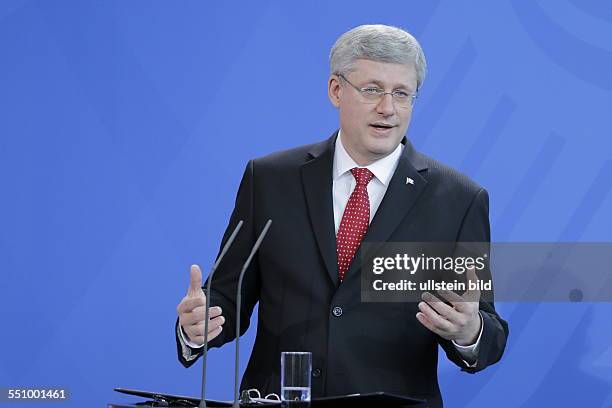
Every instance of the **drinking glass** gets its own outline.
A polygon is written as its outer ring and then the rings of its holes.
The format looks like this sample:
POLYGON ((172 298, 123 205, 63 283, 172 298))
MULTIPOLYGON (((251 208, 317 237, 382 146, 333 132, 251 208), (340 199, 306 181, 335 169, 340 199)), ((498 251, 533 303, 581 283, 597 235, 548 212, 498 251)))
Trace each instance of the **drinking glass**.
POLYGON ((281 401, 286 402, 309 402, 311 399, 311 382, 312 352, 281 352, 281 401))

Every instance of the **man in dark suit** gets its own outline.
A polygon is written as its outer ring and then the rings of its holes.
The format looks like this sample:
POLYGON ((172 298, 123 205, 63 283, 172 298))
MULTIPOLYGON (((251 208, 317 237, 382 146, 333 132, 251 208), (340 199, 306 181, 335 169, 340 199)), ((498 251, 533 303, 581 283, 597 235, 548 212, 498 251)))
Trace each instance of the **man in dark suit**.
MULTIPOLYGON (((371 25, 357 27, 339 37, 330 54, 329 99, 339 109, 340 127, 328 140, 252 160, 247 165, 222 246, 240 219, 245 221, 242 230, 217 271, 212 286, 208 344, 217 348, 235 338, 235 296, 238 273, 267 219, 275 221, 244 279, 241 328, 246 332, 255 303, 259 302, 257 337, 241 388, 256 388, 265 393, 280 391, 279 358, 281 351, 311 351, 313 356, 312 391, 313 397, 382 391, 425 398, 433 408, 442 404, 437 378, 438 345, 442 346, 448 358, 465 371, 474 373, 501 359, 509 329, 498 315, 492 302, 478 300, 478 291, 467 292, 463 298, 454 293, 425 294, 422 303, 361 303, 360 256, 361 242, 489 242, 488 193, 463 175, 416 151, 405 136, 411 118, 413 102, 425 76, 425 60, 418 42, 405 31, 389 26, 371 25)), ((175 328, 179 360, 187 367, 194 363, 204 342, 204 299, 200 269, 193 265, 189 292, 177 307, 179 317, 175 328)))

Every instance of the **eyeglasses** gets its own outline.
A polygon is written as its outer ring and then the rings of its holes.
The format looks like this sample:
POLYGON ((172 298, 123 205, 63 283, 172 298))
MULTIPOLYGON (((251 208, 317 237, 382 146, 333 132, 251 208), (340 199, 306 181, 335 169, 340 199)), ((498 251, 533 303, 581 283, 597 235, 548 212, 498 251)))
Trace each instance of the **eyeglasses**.
POLYGON ((360 88, 351 83, 343 74, 336 74, 353 88, 360 93, 364 100, 370 103, 379 103, 384 96, 388 94, 392 96, 392 100, 400 107, 412 107, 418 94, 417 92, 411 93, 399 90, 396 90, 392 92, 386 92, 382 89, 374 87, 368 87, 360 88))

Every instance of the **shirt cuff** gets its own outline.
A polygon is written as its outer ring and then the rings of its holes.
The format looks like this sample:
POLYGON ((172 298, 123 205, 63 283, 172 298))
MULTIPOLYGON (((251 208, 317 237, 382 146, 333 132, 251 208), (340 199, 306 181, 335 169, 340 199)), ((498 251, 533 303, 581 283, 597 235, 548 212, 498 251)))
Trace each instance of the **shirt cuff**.
POLYGON ((476 367, 478 359, 478 352, 481 338, 483 331, 484 326, 484 322, 481 314, 479 311, 481 326, 479 334, 474 344, 466 346, 459 345, 452 339, 452 343, 463 359, 463 361, 467 367, 471 368, 476 367))
POLYGON ((191 349, 198 349, 203 347, 203 345, 199 346, 187 340, 186 336, 184 333, 180 324, 177 324, 177 331, 179 342, 181 346, 182 356, 186 361, 190 361, 196 359, 199 355, 199 353, 191 349))

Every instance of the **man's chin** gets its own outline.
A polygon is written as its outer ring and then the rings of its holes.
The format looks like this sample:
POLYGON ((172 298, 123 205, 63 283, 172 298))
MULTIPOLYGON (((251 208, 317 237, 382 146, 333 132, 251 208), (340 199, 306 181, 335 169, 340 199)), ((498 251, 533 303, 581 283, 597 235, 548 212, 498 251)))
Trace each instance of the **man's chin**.
POLYGON ((389 137, 387 138, 374 138, 369 140, 368 146, 368 150, 373 154, 385 156, 393 152, 397 147, 401 140, 396 137, 389 137))

